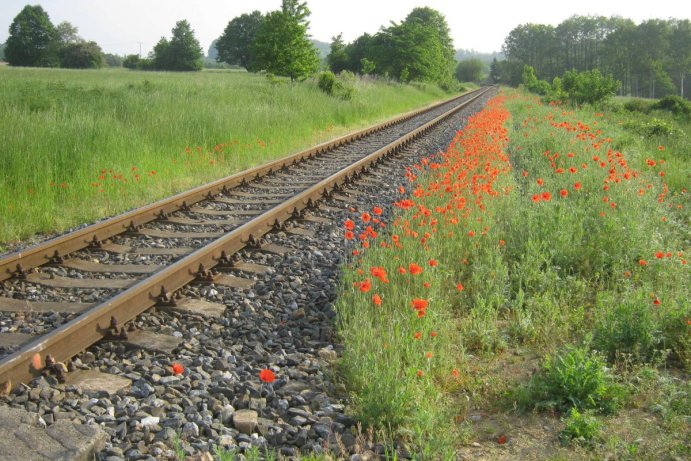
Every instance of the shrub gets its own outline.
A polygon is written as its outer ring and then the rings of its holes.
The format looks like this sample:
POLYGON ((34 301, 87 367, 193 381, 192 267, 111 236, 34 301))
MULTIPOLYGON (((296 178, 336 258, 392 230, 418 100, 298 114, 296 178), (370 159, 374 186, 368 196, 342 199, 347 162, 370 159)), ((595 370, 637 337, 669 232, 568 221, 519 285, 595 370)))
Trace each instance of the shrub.
POLYGON ((670 111, 675 117, 686 118, 691 117, 691 103, 679 96, 667 96, 652 104, 652 109, 670 111))
POLYGON ((604 101, 611 96, 613 96, 620 87, 620 82, 614 79, 611 75, 603 76, 597 68, 590 71, 578 72, 573 70, 565 72, 561 80, 562 85, 564 90, 568 95, 570 102, 577 104, 596 104, 604 101))
MULTIPOLYGON (((614 308, 609 309, 604 305, 598 306, 598 310, 604 313, 596 323, 593 334, 593 347, 605 354, 610 361, 614 361, 618 353, 632 354, 638 361, 647 361, 652 358, 653 354, 660 346, 660 332, 649 301, 639 296, 634 299, 629 298, 621 300, 614 308)), ((606 302, 616 302, 616 300, 607 300, 606 302)))
POLYGON ((353 85, 354 77, 349 73, 343 75, 337 78, 333 72, 329 71, 323 71, 318 76, 318 87, 327 94, 345 100, 351 100, 355 90, 353 85))
POLYGON ((625 123, 624 128, 626 129, 647 137, 656 136, 668 136, 676 134, 677 131, 671 122, 656 118, 648 118, 644 120, 632 120, 625 123))
POLYGON ((600 437, 602 425, 594 416, 588 414, 587 412, 581 413, 574 406, 566 418, 561 420, 565 423, 565 427, 561 432, 559 437, 563 444, 577 444, 592 447, 600 437))
POLYGON ((650 112, 654 103, 652 101, 638 98, 634 98, 624 103, 623 107, 627 110, 631 112, 638 112, 646 114, 650 112))
POLYGON ((614 412, 621 404, 622 390, 612 379, 607 372, 603 358, 595 352, 582 347, 569 347, 562 352, 546 358, 540 372, 534 376, 528 384, 528 396, 537 409, 556 409, 564 411, 575 407, 580 410, 587 409, 592 409, 604 412, 614 412))

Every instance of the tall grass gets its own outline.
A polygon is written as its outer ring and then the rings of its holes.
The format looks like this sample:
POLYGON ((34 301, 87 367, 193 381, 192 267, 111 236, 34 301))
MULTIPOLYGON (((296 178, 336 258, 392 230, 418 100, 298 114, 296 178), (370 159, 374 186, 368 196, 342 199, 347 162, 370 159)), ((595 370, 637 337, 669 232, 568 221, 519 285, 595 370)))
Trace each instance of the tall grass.
POLYGON ((3 148, 0 165, 0 242, 13 241, 37 232, 51 232, 135 207, 172 193, 284 155, 351 130, 443 98, 444 94, 438 88, 389 84, 382 82, 358 82, 356 93, 351 101, 343 101, 320 92, 312 81, 295 85, 241 72, 161 73, 120 70, 81 71, 48 69, 21 69, 0 66, 0 139, 3 148))

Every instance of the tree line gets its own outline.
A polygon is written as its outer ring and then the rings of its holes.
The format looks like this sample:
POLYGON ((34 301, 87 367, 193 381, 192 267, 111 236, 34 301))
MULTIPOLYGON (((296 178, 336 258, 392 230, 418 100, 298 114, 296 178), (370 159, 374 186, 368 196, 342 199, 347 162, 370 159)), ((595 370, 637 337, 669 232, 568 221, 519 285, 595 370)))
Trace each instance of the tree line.
POLYGON ((598 69, 604 74, 610 74, 621 83, 620 94, 655 98, 671 94, 677 94, 688 97, 689 91, 687 77, 691 70, 691 22, 687 19, 652 19, 636 24, 631 20, 619 17, 585 16, 573 16, 555 26, 539 24, 523 24, 513 29, 505 39, 502 49, 507 59, 503 61, 493 60, 490 69, 490 77, 496 81, 516 85, 521 83, 524 65, 532 66, 539 78, 550 81, 568 71, 587 71, 598 69))

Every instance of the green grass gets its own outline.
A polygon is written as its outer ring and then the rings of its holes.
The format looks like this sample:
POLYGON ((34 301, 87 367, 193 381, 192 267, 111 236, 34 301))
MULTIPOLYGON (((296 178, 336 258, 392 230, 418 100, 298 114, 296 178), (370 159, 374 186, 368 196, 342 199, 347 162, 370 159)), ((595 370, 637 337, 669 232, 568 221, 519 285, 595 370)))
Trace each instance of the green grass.
MULTIPOLYGON (((425 459, 442 459, 476 440, 496 458, 506 459, 505 447, 518 459, 599 459, 611 451, 624 458, 634 452, 649 460, 688 454, 682 447, 690 429, 678 423, 689 416, 688 405, 673 406, 664 393, 655 393, 636 370, 653 370, 682 399, 688 399, 688 381, 673 376, 687 373, 691 364, 688 246, 690 240, 687 185, 690 166, 688 121, 655 114, 675 128, 671 133, 645 137, 628 127, 638 114, 542 105, 536 98, 507 90, 502 105, 495 101, 485 114, 470 122, 441 161, 410 184, 411 202, 377 239, 369 238, 369 248, 346 268, 338 308, 344 351, 340 369, 353 396, 354 410, 363 423, 386 428, 392 439, 425 459), (559 445, 559 434, 592 440, 584 447, 559 445), (425 315, 418 318, 412 305, 414 299, 427 300, 425 315), (598 410, 597 421, 584 414, 568 416, 573 408, 598 410), (419 263, 424 273, 411 276, 409 263, 419 263), (514 445, 504 447, 497 437, 504 433, 514 445), (376 278, 384 270, 388 284, 376 278), (375 294, 381 298, 380 306, 372 301, 375 294), (484 415, 479 423, 470 416, 484 415)), ((354 214, 357 236, 369 223, 354 214)))
POLYGON ((39 232, 53 232, 139 206, 170 194, 288 154, 353 130, 447 97, 440 89, 431 86, 387 84, 383 82, 358 81, 352 101, 330 97, 318 90, 314 82, 294 84, 242 72, 212 71, 197 73, 137 72, 119 69, 88 71, 45 69, 23 69, 0 65, 0 138, 3 148, 0 164, 0 242, 8 243, 39 232))

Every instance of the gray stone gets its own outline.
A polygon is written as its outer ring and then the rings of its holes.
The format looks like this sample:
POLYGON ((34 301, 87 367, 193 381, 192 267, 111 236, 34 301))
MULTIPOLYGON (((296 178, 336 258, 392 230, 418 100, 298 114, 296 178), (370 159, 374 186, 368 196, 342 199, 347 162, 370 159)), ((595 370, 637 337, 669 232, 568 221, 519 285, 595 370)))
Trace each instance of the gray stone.
POLYGON ((253 410, 239 410, 234 413, 232 418, 234 427, 240 432, 248 435, 254 432, 257 426, 258 422, 258 413, 253 410))

